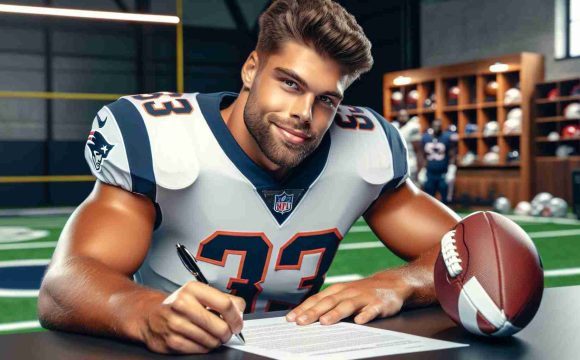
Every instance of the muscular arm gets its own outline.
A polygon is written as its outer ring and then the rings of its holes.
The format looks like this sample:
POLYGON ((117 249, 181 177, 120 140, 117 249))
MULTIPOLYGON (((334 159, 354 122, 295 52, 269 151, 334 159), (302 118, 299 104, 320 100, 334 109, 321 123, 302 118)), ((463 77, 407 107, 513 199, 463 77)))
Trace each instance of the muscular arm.
POLYGON ((404 306, 424 305, 436 301, 433 280, 433 268, 440 249, 439 243, 443 235, 453 227, 460 219, 452 210, 420 190, 412 182, 408 181, 394 192, 385 194, 365 213, 365 219, 373 231, 389 249, 409 263, 401 267, 384 271, 373 276, 387 280, 395 278, 403 279, 408 287, 408 294, 404 306))
POLYGON ((158 299, 160 303, 168 294, 139 286, 131 280, 132 275, 142 263, 149 247, 155 216, 155 211, 151 201, 139 195, 135 195, 116 187, 97 182, 93 192, 77 209, 66 224, 41 287, 38 302, 38 311, 41 324, 46 328, 88 333, 97 335, 121 337, 137 340, 136 329, 128 328, 126 324, 135 324, 134 320, 143 310, 143 305, 153 298, 158 299))
POLYGON ((140 286, 130 280, 145 258, 150 244, 155 218, 154 206, 147 198, 133 194, 116 187, 97 182, 94 190, 69 219, 61 235, 51 263, 42 284, 38 301, 38 311, 41 324, 47 328, 122 338, 142 342, 152 351, 164 353, 204 353, 227 342, 233 333, 239 333, 243 325, 241 313, 245 307, 244 300, 219 291, 197 281, 190 281, 171 294, 140 286), (222 317, 214 315, 209 309, 217 311, 222 317))

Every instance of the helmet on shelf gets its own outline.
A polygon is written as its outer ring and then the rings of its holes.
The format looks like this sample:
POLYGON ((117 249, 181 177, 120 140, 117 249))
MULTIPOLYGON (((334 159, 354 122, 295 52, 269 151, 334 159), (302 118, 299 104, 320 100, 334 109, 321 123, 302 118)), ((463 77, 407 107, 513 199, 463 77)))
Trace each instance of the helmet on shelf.
POLYGON ((508 152, 506 156, 506 161, 509 162, 516 162, 520 160, 519 150, 513 150, 509 152, 508 152))
POLYGON ((483 158, 483 162, 486 164, 492 165, 500 163, 499 162, 499 154, 496 152, 491 151, 487 153, 486 153, 483 158))
POLYGON ((396 108, 400 108, 402 105, 403 96, 402 92, 397 90, 398 91, 394 91, 391 95, 391 100, 392 106, 396 108))
POLYGON ((483 130, 483 135, 486 136, 496 136, 499 131, 499 126, 497 121, 493 120, 492 121, 488 121, 485 125, 484 129, 483 130))
POLYGON ((415 89, 411 90, 410 90, 407 95, 407 104, 409 108, 416 108, 419 96, 419 92, 415 89))
POLYGON ((504 122, 503 129, 503 133, 507 135, 508 134, 514 134, 521 133, 521 118, 511 117, 513 118, 509 118, 504 122))
POLYGON ((471 123, 467 123, 465 127, 465 134, 473 134, 478 132, 479 130, 479 128, 477 124, 471 123))
POLYGON ((493 80, 491 80, 487 82, 485 86, 485 93, 486 97, 497 97, 498 84, 497 81, 493 80))
POLYGON ((461 165, 466 166, 472 165, 477 159, 477 158, 474 152, 470 151, 468 151, 461 159, 461 165))
POLYGON ((555 153, 557 157, 562 158, 566 158, 570 156, 575 154, 575 148, 570 145, 564 144, 557 146, 555 153))
POLYGON ((506 119, 508 120, 511 119, 518 119, 521 121, 523 113, 522 112, 521 108, 517 107, 515 107, 508 112, 507 115, 506 119))
POLYGON ((434 92, 430 94, 429 97, 424 100, 424 107, 427 108, 434 109, 436 105, 436 96, 434 92))
POLYGON ((452 105, 456 105, 458 103, 458 99, 460 92, 460 88, 456 85, 452 86, 448 89, 448 104, 452 105))
POLYGON ((504 104, 509 105, 520 102, 521 100, 521 93, 520 89, 514 87, 507 90, 504 96, 504 104))
POLYGON ((560 134, 556 131, 552 131, 548 134, 547 139, 550 141, 558 141, 560 138, 560 134))
POLYGON ((570 138, 574 138, 580 136, 580 126, 579 126, 575 124, 569 124, 571 125, 566 125, 562 130, 561 138, 565 139, 570 138))
POLYGON ((570 103, 565 107, 564 112, 564 117, 567 119, 580 119, 580 103, 576 102, 572 102, 574 103, 570 103))
POLYGON ((553 100, 559 97, 559 90, 556 88, 554 88, 549 91, 548 91, 547 95, 547 99, 552 100, 553 100))

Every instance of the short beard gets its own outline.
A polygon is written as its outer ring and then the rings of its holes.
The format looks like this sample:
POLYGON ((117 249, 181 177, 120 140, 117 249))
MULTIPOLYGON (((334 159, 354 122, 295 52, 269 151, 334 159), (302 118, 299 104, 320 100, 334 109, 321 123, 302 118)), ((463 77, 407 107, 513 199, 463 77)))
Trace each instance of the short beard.
MULTIPOLYGON (((302 144, 292 144, 277 142, 269 127, 273 126, 267 118, 262 119, 254 94, 250 90, 243 115, 245 125, 265 156, 273 163, 283 168, 293 168, 297 166, 316 149, 320 141, 314 134, 310 134, 314 137, 307 140, 302 144)), ((273 115, 270 116, 273 123, 277 123, 284 124, 284 121, 273 115)), ((308 124, 302 130, 309 131, 308 124)))

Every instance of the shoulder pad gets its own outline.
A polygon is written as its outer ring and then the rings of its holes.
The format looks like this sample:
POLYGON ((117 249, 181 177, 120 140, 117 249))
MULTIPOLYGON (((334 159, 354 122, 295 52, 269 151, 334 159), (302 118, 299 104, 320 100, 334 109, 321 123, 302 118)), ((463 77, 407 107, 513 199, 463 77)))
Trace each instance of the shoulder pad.
POLYGON ((129 191, 147 196, 156 201, 156 186, 171 189, 180 189, 191 185, 195 180, 199 172, 199 167, 194 149, 190 131, 187 131, 187 121, 175 121, 170 115, 161 119, 148 117, 146 112, 137 99, 130 97, 124 97, 102 108, 95 117, 85 150, 85 156, 94 175, 101 181, 124 188, 129 191))

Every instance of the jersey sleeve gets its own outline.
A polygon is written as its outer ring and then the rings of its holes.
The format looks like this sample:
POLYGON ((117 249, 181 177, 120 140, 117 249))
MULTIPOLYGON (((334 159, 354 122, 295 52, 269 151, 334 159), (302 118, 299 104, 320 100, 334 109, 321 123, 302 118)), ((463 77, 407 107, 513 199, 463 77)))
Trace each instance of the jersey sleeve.
POLYGON ((140 113, 132 103, 126 99, 122 98, 101 108, 95 116, 85 147, 85 158, 94 176, 99 180, 105 183, 120 187, 130 192, 146 196, 154 202, 156 201, 156 185, 149 136, 143 119, 140 113))
POLYGON ((405 140, 399 130, 389 122, 381 115, 370 108, 365 108, 369 110, 380 124, 386 136, 391 155, 391 159, 393 170, 393 177, 382 188, 381 194, 387 191, 395 189, 402 185, 409 176, 408 153, 405 140))

